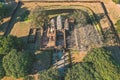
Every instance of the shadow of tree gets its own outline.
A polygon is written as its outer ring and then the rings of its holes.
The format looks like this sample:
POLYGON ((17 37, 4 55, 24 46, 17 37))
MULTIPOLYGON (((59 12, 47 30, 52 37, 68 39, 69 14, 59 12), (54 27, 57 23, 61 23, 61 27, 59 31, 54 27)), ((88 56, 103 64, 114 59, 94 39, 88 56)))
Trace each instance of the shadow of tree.
POLYGON ((0 32, 5 32, 5 28, 6 28, 9 22, 8 20, 7 22, 5 22, 0 25, 0 32))
POLYGON ((110 61, 113 61, 113 64, 116 64, 117 66, 120 65, 120 47, 119 46, 108 46, 108 47, 105 47, 105 49, 106 49, 112 53, 111 57, 113 60, 110 61), (114 60, 114 61, 113 60, 114 60))
POLYGON ((96 16, 98 22, 100 22, 101 19, 105 18, 105 14, 103 13, 98 14, 94 15, 96 16))
POLYGON ((25 8, 21 8, 22 4, 23 3, 19 2, 17 7, 15 11, 14 12, 11 17, 12 17, 8 24, 8 25, 6 29, 6 31, 4 35, 8 35, 11 31, 15 24, 16 23, 20 21, 24 21, 24 19, 22 18, 27 17, 22 15, 25 11, 28 11, 27 8, 23 7, 25 8), (21 16, 22 16, 22 17, 21 18, 21 16))
POLYGON ((32 74, 45 70, 50 68, 52 59, 50 58, 52 58, 51 54, 52 56, 52 51, 41 51, 37 53, 35 58, 35 62, 34 62, 32 67, 33 67, 31 72, 32 74))
POLYGON ((51 66, 52 57, 51 54, 52 56, 52 51, 42 51, 38 50, 41 49, 37 47, 36 49, 36 45, 40 45, 38 44, 37 43, 38 40, 37 39, 35 43, 28 43, 28 36, 23 36, 25 37, 20 37, 20 40, 21 38, 24 42, 24 45, 26 46, 23 46, 24 50, 31 52, 30 53, 35 55, 35 58, 33 64, 31 66, 30 74, 34 74, 39 72, 40 71, 44 70, 49 69, 50 65, 51 66))

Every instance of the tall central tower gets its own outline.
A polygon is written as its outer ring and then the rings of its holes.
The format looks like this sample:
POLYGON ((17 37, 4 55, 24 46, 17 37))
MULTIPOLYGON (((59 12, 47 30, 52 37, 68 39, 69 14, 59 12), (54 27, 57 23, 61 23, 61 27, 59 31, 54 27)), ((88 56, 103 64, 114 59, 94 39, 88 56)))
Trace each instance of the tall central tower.
POLYGON ((57 30, 61 30, 62 28, 62 19, 60 15, 58 16, 57 17, 57 30))

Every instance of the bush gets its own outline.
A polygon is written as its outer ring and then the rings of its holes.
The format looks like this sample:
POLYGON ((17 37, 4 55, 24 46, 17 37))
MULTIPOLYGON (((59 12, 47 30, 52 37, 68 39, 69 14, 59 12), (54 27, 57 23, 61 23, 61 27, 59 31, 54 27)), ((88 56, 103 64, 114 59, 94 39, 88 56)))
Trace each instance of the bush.
POLYGON ((27 52, 18 52, 14 49, 12 49, 9 53, 9 55, 8 53, 5 57, 4 55, 3 62, 3 66, 6 73, 6 75, 15 77, 16 78, 23 77, 27 75, 30 71, 32 62, 33 62, 33 57, 34 59, 33 55, 27 52))

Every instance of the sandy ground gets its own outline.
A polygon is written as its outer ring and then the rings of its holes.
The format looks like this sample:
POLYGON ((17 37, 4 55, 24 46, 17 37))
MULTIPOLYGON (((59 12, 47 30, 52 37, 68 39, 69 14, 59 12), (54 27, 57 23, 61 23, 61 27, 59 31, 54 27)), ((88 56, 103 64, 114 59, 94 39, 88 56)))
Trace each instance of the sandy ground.
POLYGON ((71 2, 67 3, 68 2, 64 2, 64 4, 61 2, 57 3, 59 2, 52 3, 40 2, 32 2, 28 3, 23 3, 25 4, 21 7, 26 8, 29 10, 30 10, 34 9, 36 6, 40 6, 43 7, 41 6, 48 7, 50 8, 48 9, 55 7, 53 6, 57 6, 54 8, 59 8, 59 6, 63 6, 65 9, 65 6, 72 6, 70 7, 75 6, 77 7, 75 8, 79 8, 76 6, 78 6, 82 5, 90 8, 96 12, 97 13, 101 13, 104 11, 101 9, 101 5, 98 3, 91 3, 93 4, 89 3, 84 3, 84 4, 80 2, 73 2, 75 3, 71 2))
POLYGON ((11 77, 5 77, 1 80, 23 80, 23 78, 16 79, 11 77))
POLYGON ((24 37, 28 36, 30 27, 29 28, 29 23, 23 22, 17 22, 14 26, 14 27, 11 32, 10 34, 18 37, 24 37))
POLYGON ((83 52, 83 51, 79 53, 76 53, 72 54, 72 63, 77 63, 82 61, 85 56, 86 56, 87 52, 83 52))

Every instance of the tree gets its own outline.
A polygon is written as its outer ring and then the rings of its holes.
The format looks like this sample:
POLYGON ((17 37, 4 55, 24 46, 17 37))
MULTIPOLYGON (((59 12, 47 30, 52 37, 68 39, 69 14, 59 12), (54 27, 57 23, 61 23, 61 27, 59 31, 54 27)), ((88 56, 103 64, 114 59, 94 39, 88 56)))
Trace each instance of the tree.
POLYGON ((112 1, 118 4, 120 4, 120 0, 114 0, 112 1))
POLYGON ((74 65, 70 71, 70 68, 66 74, 65 80, 120 80, 120 69, 119 65, 115 65, 117 64, 113 58, 112 55, 112 53, 102 48, 98 49, 94 49, 87 53, 89 54, 85 57, 83 62, 78 64, 74 65))
POLYGON ((32 27, 43 27, 44 21, 48 19, 48 16, 45 11, 44 8, 42 8, 38 6, 34 9, 33 8, 33 12, 32 10, 29 16, 30 20, 31 18, 32 23, 32 27))
POLYGON ((71 17, 75 18, 77 25, 83 25, 83 26, 89 23, 90 23, 90 19, 88 13, 84 11, 80 10, 75 10, 71 16, 71 17))
POLYGON ((6 75, 15 77, 16 78, 22 77, 26 76, 29 72, 30 68, 31 70, 31 65, 33 61, 33 57, 34 58, 32 54, 27 52, 22 51, 24 52, 18 52, 14 49, 13 49, 8 53, 10 54, 5 55, 3 59, 3 66, 6 73, 6 75))
MULTIPOLYGON (((0 26, 2 22, 2 17, 1 13, 0 14, 0 26)), ((0 3, 0 12, 1 12, 1 8, 3 7, 2 3, 0 3)))
POLYGON ((94 74, 90 71, 93 71, 92 65, 88 63, 80 63, 78 64, 73 66, 71 70, 69 68, 68 70, 67 74, 66 72, 65 80, 97 80, 95 79, 94 78, 92 75, 94 74), (90 67, 92 68, 89 68, 90 67))
POLYGON ((2 24, 3 20, 3 18, 5 18, 9 16, 10 16, 12 8, 12 5, 10 4, 5 4, 0 2, 0 26, 2 24))
POLYGON ((120 20, 118 20, 115 25, 118 27, 116 28, 118 33, 120 33, 120 20))
POLYGON ((57 71, 59 70, 53 69, 48 69, 50 70, 46 70, 39 72, 39 75, 40 79, 38 80, 59 80, 60 76, 59 72, 57 71))
POLYGON ((0 37, 0 54, 6 54, 12 49, 18 49, 16 50, 20 51, 24 48, 24 44, 22 40, 14 36, 9 36, 11 35, 5 37, 1 36, 0 37))
POLYGON ((12 5, 7 4, 7 5, 0 2, 0 20, 5 17, 8 17, 10 15, 12 7, 10 6, 12 5))
POLYGON ((0 18, 0 25, 1 25, 3 21, 1 15, 0 18))
POLYGON ((5 72, 3 67, 1 63, 0 64, 0 80, 5 76, 5 72))
POLYGON ((5 76, 5 72, 3 67, 2 64, 2 60, 3 56, 0 56, 0 80, 5 76))

